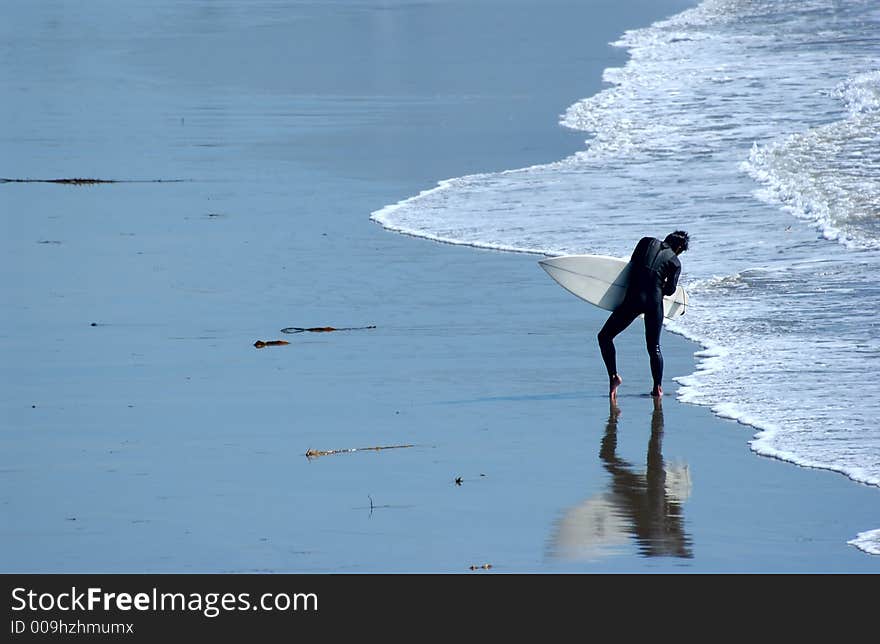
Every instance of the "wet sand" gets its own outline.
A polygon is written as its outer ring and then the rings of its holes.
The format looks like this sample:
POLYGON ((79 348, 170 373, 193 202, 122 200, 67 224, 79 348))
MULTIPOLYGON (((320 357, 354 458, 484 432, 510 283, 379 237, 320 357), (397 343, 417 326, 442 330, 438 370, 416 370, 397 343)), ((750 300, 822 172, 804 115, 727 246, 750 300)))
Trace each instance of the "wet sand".
POLYGON ((876 528, 878 491, 833 474, 755 456, 747 447, 754 430, 676 401, 674 377, 692 373, 697 345, 665 331, 666 397, 655 409, 640 330, 635 326, 617 340, 623 384, 615 411, 604 394, 607 382, 594 337, 606 316, 557 287, 536 264, 539 257, 450 246, 390 233, 369 221, 369 213, 453 176, 554 161, 583 147, 582 135, 559 128, 556 116, 574 101, 600 90, 602 68, 622 64, 625 52, 607 46, 622 33, 689 6, 687 2, 505 3, 473 3, 262 4, 250 9, 213 3, 122 8, 93 17, 53 6, 20 8, 0 70, 11 97, 0 109, 3 124, 0 177, 11 179, 97 178, 114 184, 3 183, 0 187, 3 268, 1 333, 0 570, 17 572, 879 572, 880 560, 847 544, 859 531, 876 528), (281 329, 329 327, 349 330, 290 333, 281 329))

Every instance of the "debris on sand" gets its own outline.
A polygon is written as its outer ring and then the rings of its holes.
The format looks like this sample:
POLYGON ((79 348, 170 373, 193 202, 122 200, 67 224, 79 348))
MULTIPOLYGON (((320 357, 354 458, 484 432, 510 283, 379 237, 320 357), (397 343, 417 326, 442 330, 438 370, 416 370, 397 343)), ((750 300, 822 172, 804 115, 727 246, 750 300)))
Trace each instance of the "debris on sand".
POLYGON ((0 182, 5 183, 48 183, 74 185, 89 185, 107 183, 116 183, 116 180, 109 180, 89 178, 74 178, 52 179, 17 179, 1 178, 0 182))
POLYGON ((311 327, 307 328, 301 327, 288 327, 281 329, 281 332, 290 334, 306 332, 328 332, 341 331, 360 330, 375 329, 376 325, 369 325, 371 326, 357 327, 348 327, 338 328, 330 326, 320 327, 311 327))
POLYGON ((0 178, 0 183, 45 183, 69 185, 90 185, 103 184, 126 183, 174 183, 184 181, 179 179, 128 180, 99 179, 93 178, 78 178, 34 179, 8 178, 0 178))
POLYGON ((317 450, 309 449, 304 455, 309 459, 333 454, 348 453, 362 451, 377 451, 390 449, 409 448, 415 446, 407 443, 406 445, 381 446, 358 448, 327 450, 317 450))
POLYGON ((254 343, 254 347, 260 349, 269 346, 279 346, 288 345, 291 343, 283 340, 279 340, 265 341, 259 340, 254 343))
MULTIPOLYGON (((456 486, 461 486, 464 480, 462 476, 459 476, 455 477, 454 482, 456 486)), ((482 477, 486 477, 486 474, 480 472, 479 476, 482 477)))
POLYGON ((492 568, 492 565, 488 563, 484 563, 486 564, 478 565, 472 565, 468 568, 471 570, 476 570, 483 569, 487 570, 492 568))

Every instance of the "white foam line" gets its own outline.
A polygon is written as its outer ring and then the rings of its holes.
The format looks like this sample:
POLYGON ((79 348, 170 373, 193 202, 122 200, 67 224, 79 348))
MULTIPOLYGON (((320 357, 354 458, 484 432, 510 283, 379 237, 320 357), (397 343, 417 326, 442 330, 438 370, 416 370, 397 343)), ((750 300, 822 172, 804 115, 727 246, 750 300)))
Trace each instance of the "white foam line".
POLYGON ((750 449, 757 454, 808 468, 830 471, 842 474, 854 481, 865 484, 880 487, 880 477, 867 475, 861 468, 852 468, 838 467, 801 457, 791 452, 774 448, 771 444, 779 431, 778 426, 756 419, 731 402, 715 403, 702 400, 703 395, 700 391, 701 376, 719 371, 724 368, 724 358, 730 353, 728 349, 720 345, 711 344, 689 333, 677 326, 670 325, 670 330, 701 345, 703 349, 694 353, 697 363, 696 371, 688 375, 673 379, 683 386, 677 391, 677 399, 682 402, 709 407, 712 413, 721 418, 729 419, 758 430, 749 443, 750 449))
MULTIPOLYGON (((459 239, 437 235, 391 222, 391 215, 396 211, 412 202, 432 194, 449 189, 458 183, 490 176, 486 174, 474 174, 440 181, 435 187, 421 191, 416 195, 386 206, 370 213, 370 219, 378 223, 388 230, 411 236, 454 245, 508 252, 547 256, 557 256, 563 253, 550 249, 542 249, 528 248, 485 242, 470 242, 459 239)), ((493 175, 525 171, 543 166, 529 166, 518 170, 507 170, 493 175)))
POLYGON ((849 544, 871 555, 880 555, 880 529, 861 532, 853 539, 847 542, 849 544))
POLYGON ((851 468, 837 467, 800 457, 791 452, 774 448, 770 445, 779 431, 775 425, 756 419, 731 402, 714 403, 703 399, 704 394, 700 393, 701 377, 724 369, 724 360, 731 353, 727 347, 710 342, 689 332, 678 323, 667 321, 668 330, 699 344, 702 348, 693 354, 697 361, 695 372, 672 379, 683 386, 675 393, 679 401, 708 407, 716 416, 728 419, 753 428, 758 431, 749 443, 750 449, 760 455, 791 463, 803 467, 830 471, 842 474, 859 483, 880 487, 880 477, 867 475, 861 468, 851 468))

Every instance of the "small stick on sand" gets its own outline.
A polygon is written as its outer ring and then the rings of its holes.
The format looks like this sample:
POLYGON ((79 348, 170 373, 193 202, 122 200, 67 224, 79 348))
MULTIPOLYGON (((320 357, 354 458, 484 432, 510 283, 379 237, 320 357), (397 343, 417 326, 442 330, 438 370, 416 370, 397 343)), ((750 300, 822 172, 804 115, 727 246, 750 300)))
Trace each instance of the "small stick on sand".
POLYGON ((289 334, 307 332, 330 332, 337 331, 360 330, 375 329, 376 325, 369 325, 371 326, 359 327, 353 327, 337 328, 329 326, 304 328, 300 327, 288 327, 281 329, 281 332, 289 334))
POLYGON ((306 457, 310 459, 333 454, 348 453, 362 451, 375 451, 391 449, 406 448, 414 447, 414 445, 408 444, 404 445, 382 446, 357 448, 330 450, 317 450, 309 449, 305 454, 306 457))

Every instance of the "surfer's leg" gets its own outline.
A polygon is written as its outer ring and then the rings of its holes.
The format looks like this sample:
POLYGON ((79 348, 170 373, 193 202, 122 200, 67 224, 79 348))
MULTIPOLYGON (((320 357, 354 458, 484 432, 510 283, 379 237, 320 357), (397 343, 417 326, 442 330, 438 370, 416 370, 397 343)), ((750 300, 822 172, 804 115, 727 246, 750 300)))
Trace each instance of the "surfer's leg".
POLYGON ((660 342, 660 338, 663 322, 662 302, 655 306, 648 307, 644 315, 646 345, 649 356, 653 383, 651 395, 657 397, 662 396, 662 378, 664 365, 660 342))
POLYGON ((597 336, 601 354, 609 376, 609 394, 614 397, 617 388, 623 381, 617 373, 616 360, 616 352, 613 341, 616 336, 630 325, 638 314, 627 307, 618 307, 609 317, 597 336))

